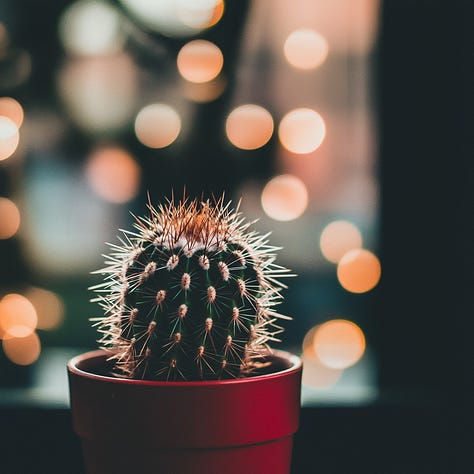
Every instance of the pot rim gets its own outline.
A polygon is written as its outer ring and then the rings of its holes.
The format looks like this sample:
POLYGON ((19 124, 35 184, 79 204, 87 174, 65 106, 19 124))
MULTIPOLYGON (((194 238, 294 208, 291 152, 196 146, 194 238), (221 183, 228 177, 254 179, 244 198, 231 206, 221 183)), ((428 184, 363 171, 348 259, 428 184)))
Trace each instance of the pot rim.
POLYGON ((255 383, 262 379, 267 380, 284 376, 290 373, 299 371, 302 367, 302 359, 298 356, 290 352, 277 349, 270 349, 269 356, 287 360, 291 364, 288 368, 265 374, 239 378, 220 380, 182 381, 165 381, 143 380, 131 379, 120 377, 101 375, 79 368, 81 362, 97 359, 102 359, 114 353, 103 349, 97 349, 80 354, 70 359, 67 364, 68 371, 78 376, 97 381, 129 385, 152 386, 165 386, 170 387, 187 386, 192 387, 201 386, 217 386, 247 383, 255 383))

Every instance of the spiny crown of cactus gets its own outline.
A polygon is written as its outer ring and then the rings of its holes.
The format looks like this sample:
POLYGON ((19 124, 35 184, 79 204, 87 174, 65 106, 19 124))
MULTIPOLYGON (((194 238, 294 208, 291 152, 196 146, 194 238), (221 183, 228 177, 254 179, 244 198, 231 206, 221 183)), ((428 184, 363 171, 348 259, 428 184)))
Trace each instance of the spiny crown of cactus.
POLYGON ((156 207, 148 204, 150 215, 146 217, 135 217, 134 231, 123 230, 119 245, 109 244, 112 250, 105 263, 106 267, 96 272, 104 275, 104 282, 91 288, 98 296, 91 301, 98 302, 104 312, 102 317, 93 319, 101 336, 98 342, 105 349, 112 350, 116 375, 137 379, 182 381, 223 379, 250 375, 261 363, 262 354, 269 350, 268 341, 278 341, 276 335, 284 330, 276 324, 279 319, 292 319, 277 312, 274 307, 282 301, 281 290, 286 287, 281 281, 282 277, 291 276, 287 269, 275 263, 277 247, 269 246, 267 237, 249 229, 255 223, 246 221, 237 209, 232 209, 222 198, 204 201, 183 198, 177 205, 172 199, 156 207))

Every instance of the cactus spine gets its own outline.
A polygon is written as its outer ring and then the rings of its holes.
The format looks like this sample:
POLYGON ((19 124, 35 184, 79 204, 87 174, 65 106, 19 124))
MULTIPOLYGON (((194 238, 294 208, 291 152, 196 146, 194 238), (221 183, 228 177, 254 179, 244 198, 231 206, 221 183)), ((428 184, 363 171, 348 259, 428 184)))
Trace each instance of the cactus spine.
POLYGON ((103 348, 114 351, 115 373, 121 376, 139 379, 184 381, 222 379, 250 375, 257 365, 257 361, 268 348, 268 341, 278 341, 275 336, 283 330, 276 323, 278 319, 291 319, 276 312, 274 307, 282 301, 281 290, 286 287, 280 281, 282 277, 290 276, 287 269, 275 264, 276 252, 278 248, 268 245, 267 236, 250 230, 252 222, 246 222, 237 209, 232 209, 222 198, 204 201, 184 199, 177 204, 171 200, 155 208, 149 203, 149 217, 135 217, 134 231, 123 231, 119 245, 109 244, 112 250, 105 263, 106 267, 96 272, 104 275, 104 282, 91 288, 98 295, 94 299, 102 308, 104 316, 94 319, 101 336, 99 342, 103 348))

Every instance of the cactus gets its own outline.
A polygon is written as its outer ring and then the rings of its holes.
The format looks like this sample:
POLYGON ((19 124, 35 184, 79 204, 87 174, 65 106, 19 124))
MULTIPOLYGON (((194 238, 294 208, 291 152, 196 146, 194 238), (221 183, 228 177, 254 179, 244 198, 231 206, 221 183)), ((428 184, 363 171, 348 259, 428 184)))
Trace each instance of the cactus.
POLYGON ((264 364, 261 355, 269 350, 269 341, 279 341, 276 337, 284 329, 276 324, 279 319, 292 319, 277 312, 274 307, 282 301, 281 290, 287 287, 280 281, 282 277, 291 276, 286 268, 275 264, 276 252, 279 248, 268 245, 268 236, 249 229, 255 222, 249 222, 222 197, 206 201, 192 200, 185 197, 175 205, 174 198, 156 207, 148 203, 149 217, 135 217, 133 232, 124 230, 119 238, 120 244, 109 244, 112 250, 105 262, 106 267, 96 272, 104 276, 104 282, 91 288, 97 295, 92 301, 98 302, 103 311, 103 317, 93 318, 100 334, 99 343, 103 349, 113 350, 114 374, 136 379, 182 381, 224 379, 251 375, 264 364))

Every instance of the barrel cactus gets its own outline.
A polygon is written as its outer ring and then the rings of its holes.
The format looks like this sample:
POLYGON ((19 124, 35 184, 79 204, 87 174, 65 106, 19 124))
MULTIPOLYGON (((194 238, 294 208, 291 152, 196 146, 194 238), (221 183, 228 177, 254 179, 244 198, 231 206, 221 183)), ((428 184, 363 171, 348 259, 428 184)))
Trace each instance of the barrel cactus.
POLYGON ((281 290, 287 287, 280 280, 291 275, 287 269, 275 263, 277 248, 268 244, 268 234, 262 235, 251 228, 254 223, 243 218, 238 207, 234 209, 223 197, 202 201, 184 198, 177 203, 172 199, 156 207, 148 203, 149 215, 145 217, 134 217, 134 230, 123 230, 118 244, 109 244, 112 252, 106 257, 105 268, 95 272, 104 275, 104 281, 92 288, 96 296, 93 300, 102 307, 102 317, 93 318, 100 334, 99 344, 106 350, 111 350, 115 375, 137 379, 178 381, 211 380, 249 376, 265 363, 262 357, 269 349, 269 342, 278 340, 276 336, 284 329, 277 324, 279 319, 291 319, 276 311, 275 307, 282 301, 281 290))

